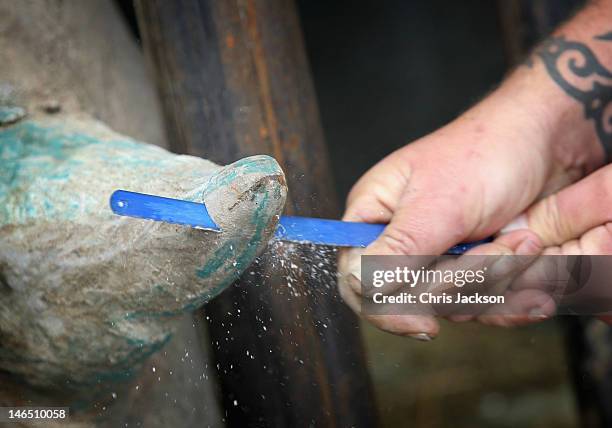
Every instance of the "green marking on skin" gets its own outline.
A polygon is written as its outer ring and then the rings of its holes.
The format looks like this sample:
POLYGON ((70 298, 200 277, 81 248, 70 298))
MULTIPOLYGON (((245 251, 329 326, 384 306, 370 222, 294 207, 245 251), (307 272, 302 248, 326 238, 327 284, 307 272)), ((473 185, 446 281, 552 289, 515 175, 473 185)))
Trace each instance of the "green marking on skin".
MULTIPOLYGON (((270 221, 271 217, 268 213, 268 194, 264 193, 260 202, 254 211, 253 218, 253 224, 255 224, 255 230, 252 237, 244 247, 244 251, 235 259, 236 265, 231 266, 233 270, 238 272, 235 278, 251 263, 255 256, 257 249, 263 238, 263 232, 270 221)), ((231 259, 227 256, 233 251, 229 247, 239 248, 232 242, 226 242, 221 248, 216 251, 211 259, 201 268, 196 271, 196 275, 201 278, 207 278, 215 272, 219 271, 224 264, 226 266, 224 271, 228 270, 228 263, 231 259)))
MULTIPOLYGON (((100 209, 102 192, 95 188, 90 192, 81 192, 76 184, 96 183, 95 178, 112 172, 112 179, 122 180, 124 175, 134 171, 134 176, 146 181, 158 177, 160 171, 175 171, 177 177, 198 177, 194 180, 176 180, 200 194, 197 200, 202 201, 203 195, 220 190, 247 174, 277 175, 281 173, 273 158, 244 159, 214 173, 214 165, 202 162, 203 176, 198 175, 198 161, 190 158, 170 156, 167 151, 118 136, 100 125, 92 125, 95 132, 89 133, 87 122, 22 120, 9 126, 0 127, 0 228, 6 224, 16 226, 42 220, 52 222, 59 228, 92 214, 104 220, 106 213, 100 209)), ((136 311, 126 315, 124 311, 115 313, 121 321, 136 323, 139 317, 156 319, 138 326, 128 325, 126 330, 118 328, 111 322, 109 328, 99 334, 94 329, 89 333, 81 331, 76 340, 63 339, 51 344, 54 353, 44 357, 60 361, 64 358, 73 359, 81 371, 66 376, 65 368, 54 361, 33 361, 37 368, 44 367, 53 382, 65 382, 60 376, 76 377, 72 386, 92 386, 104 383, 123 382, 135 373, 130 367, 138 364, 163 347, 170 339, 171 324, 168 319, 196 309, 218 294, 234 281, 253 260, 264 239, 269 235, 281 189, 273 189, 271 194, 255 191, 253 211, 245 214, 249 223, 244 233, 231 242, 221 238, 218 242, 224 244, 214 249, 201 268, 192 268, 190 280, 200 285, 195 296, 175 310, 178 305, 174 299, 181 290, 169 284, 157 285, 150 293, 161 302, 159 311, 136 311), (107 343, 114 343, 112 364, 105 360, 105 347, 107 343), (90 351, 86 361, 78 361, 85 346, 90 351), (101 339, 91 343, 92 333, 101 339)), ((0 345, 0 359, 10 361, 11 356, 0 345)), ((15 355, 17 362, 22 363, 24 357, 15 355)), ((184 294, 178 296, 184 302, 184 294)))
POLYGON ((199 201, 203 200, 205 196, 223 187, 226 187, 240 175, 247 175, 253 173, 260 173, 266 175, 271 175, 279 173, 278 165, 274 159, 268 156, 262 155, 256 160, 248 158, 241 159, 225 167, 218 173, 213 175, 198 196, 199 201))
POLYGON ((22 107, 14 106, 0 106, 0 125, 5 125, 13 123, 25 117, 27 112, 22 107))
MULTIPOLYGON (((256 226, 253 235, 249 241, 244 247, 244 251, 235 259, 236 265, 232 265, 234 273, 229 275, 228 279, 208 292, 213 297, 217 295, 230 284, 235 281, 254 259, 259 246, 263 239, 263 233, 269 224, 272 217, 269 213, 269 195, 265 192, 253 213, 253 222, 256 226)), ((227 271, 227 265, 231 259, 226 256, 226 249, 222 246, 204 266, 196 271, 196 275, 201 278, 206 278, 218 270, 225 262, 226 266, 225 271, 227 271)))
POLYGON ((154 319, 175 317, 195 310, 217 295, 238 278, 253 260, 263 239, 263 235, 272 218, 269 214, 269 205, 270 199, 268 193, 263 193, 253 214, 252 221, 256 226, 253 235, 238 257, 233 260, 232 256, 236 249, 243 246, 236 241, 226 241, 222 246, 218 248, 204 266, 196 270, 195 275, 202 279, 206 279, 218 272, 223 272, 227 275, 218 285, 208 290, 178 309, 155 312, 151 311, 135 311, 125 315, 124 320, 133 320, 143 318, 150 318, 154 319))
POLYGON ((70 182, 90 177, 93 161, 99 174, 117 170, 132 171, 140 169, 143 181, 160 170, 179 170, 183 162, 179 157, 172 157, 163 149, 143 144, 128 138, 113 138, 95 137, 84 133, 71 122, 46 124, 30 120, 25 120, 16 124, 0 129, 0 224, 23 224, 40 216, 50 219, 71 221, 83 215, 92 214, 89 210, 98 205, 96 195, 76 195, 70 192, 70 182))
MULTIPOLYGON (((142 362, 165 346, 171 339, 171 333, 167 333, 161 338, 148 341, 130 338, 125 338, 127 346, 126 355, 123 359, 113 364, 114 369, 110 369, 102 371, 95 371, 91 372, 91 379, 78 381, 76 380, 71 380, 71 385, 78 387, 82 387, 95 386, 101 383, 122 383, 134 376, 137 371, 136 366, 142 362)), ((37 360, 29 360, 28 363, 35 364, 41 364, 53 366, 57 366, 56 362, 42 359, 37 360)), ((4 348, 0 348, 0 353, 3 359, 11 360, 10 356, 5 353, 9 351, 4 348)), ((61 385, 65 384, 64 378, 60 377, 51 381, 61 385)), ((15 362, 23 362, 23 356, 13 358, 15 362)), ((78 345, 73 344, 70 349, 78 349, 78 345)))
POLYGON ((125 338, 130 348, 125 357, 112 365, 118 368, 101 371, 92 371, 91 380, 71 381, 71 384, 77 386, 93 386, 102 383, 122 383, 134 376, 137 371, 137 365, 143 362, 149 357, 164 347, 172 339, 172 334, 168 333, 161 339, 150 342, 125 338))
MULTIPOLYGON (((216 274, 223 273, 225 277, 218 282, 216 286, 199 295, 180 308, 172 310, 156 311, 134 311, 127 314, 122 318, 126 320, 134 320, 144 318, 158 319, 163 318, 172 318, 197 309, 211 299, 215 297, 237 279, 254 259, 258 249, 264 238, 264 233, 270 224, 272 219, 270 203, 270 195, 266 192, 256 194, 258 201, 252 215, 251 224, 255 225, 253 233, 246 245, 242 241, 232 240, 225 240, 221 246, 217 248, 203 266, 194 272, 197 277, 205 280, 216 274), (234 257, 235 252, 240 248, 244 248, 238 256, 234 257)), ((199 196, 193 199, 201 201, 208 194, 222 187, 231 185, 232 181, 241 175, 253 173, 275 174, 279 172, 276 162, 272 158, 265 156, 256 161, 245 159, 236 162, 229 167, 214 175, 210 179, 199 196)), ((158 289, 159 285, 154 288, 158 289)))
MULTIPOLYGON (((24 121, 5 129, 0 127, 0 225, 8 223, 17 224, 33 218, 45 211, 45 207, 53 207, 49 198, 54 196, 48 185, 46 189, 33 188, 38 191, 31 191, 34 182, 49 181, 64 181, 68 179, 75 168, 79 167, 81 163, 69 158, 77 149, 98 142, 94 138, 78 133, 66 131, 59 126, 41 126, 37 123, 32 121, 24 121), (42 196, 45 191, 49 191, 49 197, 42 196)), ((61 213, 66 213, 71 210, 65 210, 61 213)))

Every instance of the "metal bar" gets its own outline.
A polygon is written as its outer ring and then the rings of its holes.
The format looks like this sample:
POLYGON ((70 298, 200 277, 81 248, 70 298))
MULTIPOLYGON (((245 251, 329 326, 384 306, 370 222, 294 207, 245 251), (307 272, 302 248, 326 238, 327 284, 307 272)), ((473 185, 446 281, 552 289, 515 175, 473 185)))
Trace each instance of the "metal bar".
MULTIPOLYGON (((295 7, 291 0, 246 0, 224 1, 202 0, 150 0, 138 2, 138 16, 145 49, 152 60, 174 150, 199 155, 225 164, 243 156, 264 153, 275 157, 286 172, 290 193, 287 214, 335 218, 338 212, 312 84, 295 7)), ((336 294, 334 252, 328 249, 324 255, 313 246, 275 245, 242 279, 206 307, 228 426, 373 426, 376 420, 376 410, 360 337, 358 321, 336 294)))

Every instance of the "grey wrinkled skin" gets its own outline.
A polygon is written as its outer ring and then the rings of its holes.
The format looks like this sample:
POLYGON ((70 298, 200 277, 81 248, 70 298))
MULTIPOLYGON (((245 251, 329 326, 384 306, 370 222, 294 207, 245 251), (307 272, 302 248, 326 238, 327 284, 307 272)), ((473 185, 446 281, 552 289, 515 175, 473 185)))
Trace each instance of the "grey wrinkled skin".
POLYGON ((268 156, 253 156, 223 167, 199 158, 172 154, 160 148, 137 142, 119 134, 87 116, 57 115, 53 117, 30 117, 0 128, 0 371, 34 387, 56 390, 75 390, 80 398, 126 381, 136 372, 144 360, 170 340, 177 317, 200 306, 230 285, 264 248, 274 231, 286 197, 284 175, 277 163, 268 156), (206 203, 210 214, 223 231, 218 233, 163 223, 117 216, 112 213, 108 204, 109 197, 116 188, 206 203))

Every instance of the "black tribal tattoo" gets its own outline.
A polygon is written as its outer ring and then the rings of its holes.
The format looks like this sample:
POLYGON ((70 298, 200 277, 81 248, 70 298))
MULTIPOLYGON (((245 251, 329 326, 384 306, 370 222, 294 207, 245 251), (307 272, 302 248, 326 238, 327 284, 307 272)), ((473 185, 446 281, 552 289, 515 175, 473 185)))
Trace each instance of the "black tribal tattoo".
MULTIPOLYGON (((535 53, 543 62, 550 76, 562 90, 582 104, 585 110, 585 117, 594 121, 596 132, 606 152, 608 160, 612 160, 612 73, 600 63, 591 49, 581 42, 569 41, 563 36, 556 36, 548 39, 536 49, 535 53)), ((595 39, 605 41, 612 41, 612 31, 596 37, 595 39)), ((531 59, 525 64, 531 66, 531 59)))

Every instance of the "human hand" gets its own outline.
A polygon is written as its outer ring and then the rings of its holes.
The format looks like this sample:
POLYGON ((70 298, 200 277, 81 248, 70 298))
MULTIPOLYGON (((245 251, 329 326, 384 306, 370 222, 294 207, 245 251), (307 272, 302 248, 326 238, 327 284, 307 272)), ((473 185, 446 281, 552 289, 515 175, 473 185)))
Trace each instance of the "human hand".
MULTIPOLYGON (((556 90, 550 83, 534 82, 534 76, 520 70, 497 91, 449 125, 389 155, 364 175, 353 188, 348 199, 344 220, 389 224, 380 238, 363 251, 351 250, 340 255, 340 292, 347 303, 356 311, 360 312, 360 254, 379 255, 435 255, 462 241, 478 240, 494 234, 539 198, 566 186, 601 165, 604 156, 589 124, 577 126, 580 111, 565 110, 562 119, 549 112, 538 111, 537 107, 556 90)), ((438 325, 434 318, 423 316, 387 316, 368 316, 373 324, 384 330, 425 340, 437 335, 438 325)), ((544 246, 537 234, 527 229, 515 231, 499 238, 483 249, 498 254, 532 255, 540 253, 544 246)))
MULTIPOLYGON (((612 164, 598 170, 581 180, 537 202, 502 230, 507 236, 528 231, 537 235, 544 248, 541 254, 545 256, 555 256, 608 255, 612 254, 612 180, 612 164)), ((556 291, 545 286, 535 290, 538 295, 536 304, 525 295, 514 299, 512 304, 521 306, 530 305, 545 317, 552 315, 555 309, 548 297, 556 291)), ((525 322, 524 318, 501 316, 496 314, 508 312, 507 308, 493 308, 477 318, 484 323, 499 325, 511 325, 525 322)), ((586 297, 593 301, 610 302, 612 294, 606 284, 602 284, 597 279, 586 292, 586 297)), ((538 268, 537 261, 519 276, 515 289, 521 293, 524 289, 521 279, 527 278, 530 285, 534 282, 528 280, 538 268)), ((608 322, 612 320, 611 316, 603 316, 603 320, 608 322)))
MULTIPOLYGON (((529 266, 518 266, 513 273, 512 281, 505 292, 506 301, 501 305, 491 306, 481 313, 468 316, 450 317, 454 320, 463 321, 475 319, 486 324, 502 326, 520 325, 552 316, 559 301, 576 306, 575 312, 587 309, 608 312, 612 309, 605 306, 612 300, 612 292, 607 283, 602 283, 602 278, 610 276, 598 271, 598 277, 590 281, 588 288, 580 290, 582 294, 576 295, 578 290, 565 290, 567 283, 563 281, 539 281, 545 276, 542 272, 555 263, 554 258, 546 260, 546 256, 591 256, 612 254, 612 213, 609 208, 612 204, 612 164, 596 171, 583 179, 537 202, 503 229, 500 238, 492 244, 485 244, 467 252, 465 256, 499 254, 499 243, 509 243, 508 248, 522 234, 535 234, 542 248, 540 255, 529 261, 529 266)), ((612 322, 612 316, 602 316, 603 321, 612 322)), ((566 262, 568 258, 560 258, 559 262, 566 262)))

